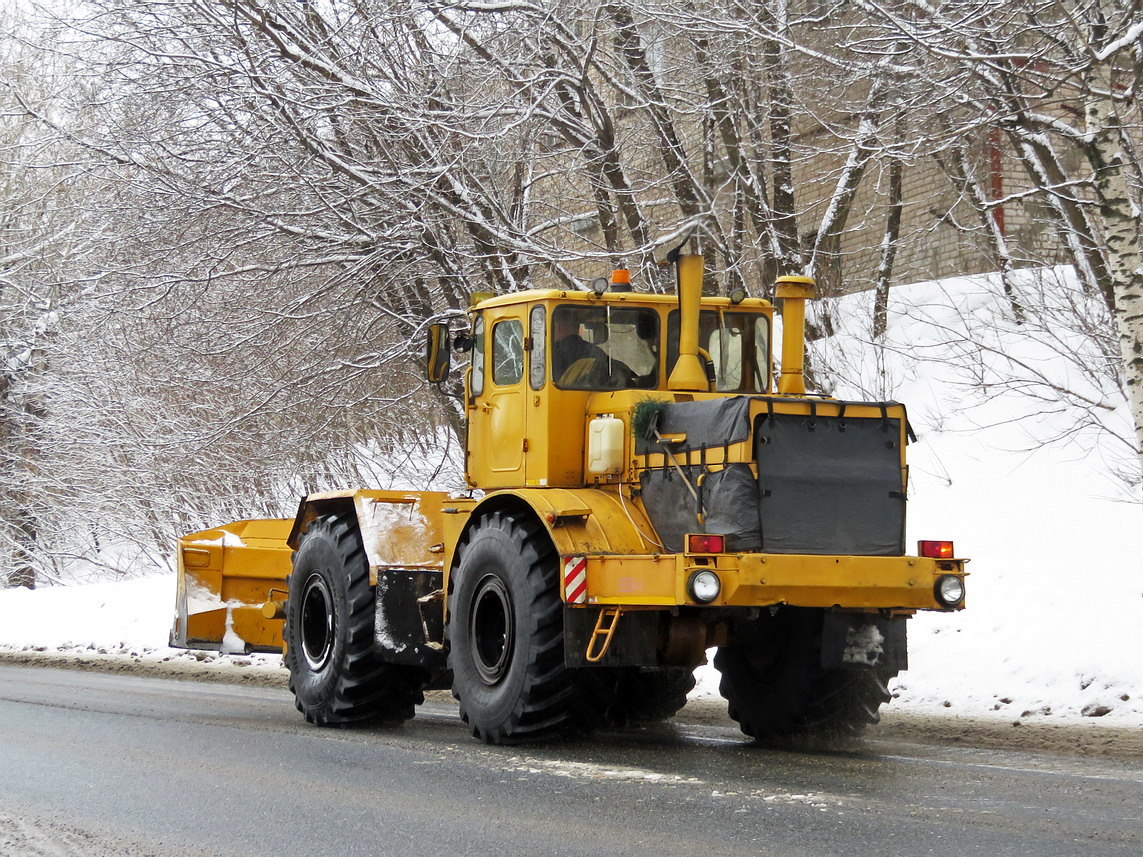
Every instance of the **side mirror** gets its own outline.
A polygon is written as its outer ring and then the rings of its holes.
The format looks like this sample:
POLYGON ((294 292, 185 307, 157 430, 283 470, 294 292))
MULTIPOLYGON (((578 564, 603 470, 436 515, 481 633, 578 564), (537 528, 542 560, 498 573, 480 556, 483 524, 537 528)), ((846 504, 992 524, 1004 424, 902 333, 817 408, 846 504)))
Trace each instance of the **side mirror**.
POLYGON ((426 347, 426 371, 427 379, 433 383, 441 383, 447 378, 450 368, 450 339, 447 324, 443 323, 430 324, 427 330, 426 347))

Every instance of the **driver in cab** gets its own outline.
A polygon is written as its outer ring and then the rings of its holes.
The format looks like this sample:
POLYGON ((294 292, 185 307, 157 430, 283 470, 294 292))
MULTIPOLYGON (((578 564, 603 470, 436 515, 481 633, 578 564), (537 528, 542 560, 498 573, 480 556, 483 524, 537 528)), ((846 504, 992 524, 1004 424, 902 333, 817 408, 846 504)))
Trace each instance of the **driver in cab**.
POLYGON ((576 313, 567 311, 553 313, 552 373, 554 378, 560 386, 569 386, 583 382, 601 366, 605 366, 608 359, 607 354, 600 347, 584 340, 580 334, 580 324, 576 313))

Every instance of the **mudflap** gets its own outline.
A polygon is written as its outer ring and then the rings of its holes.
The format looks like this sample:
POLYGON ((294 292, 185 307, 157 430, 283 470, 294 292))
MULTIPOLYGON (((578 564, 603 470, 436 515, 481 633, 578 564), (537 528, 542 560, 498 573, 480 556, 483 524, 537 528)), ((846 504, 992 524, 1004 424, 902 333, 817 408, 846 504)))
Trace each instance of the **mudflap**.
POLYGON ((445 669, 446 659, 443 643, 443 573, 438 570, 386 568, 378 570, 376 590, 376 611, 374 649, 387 663, 423 667, 434 674, 445 669))
POLYGON ((887 617, 880 614, 826 612, 823 625, 821 659, 824 668, 851 668, 874 667, 900 671, 908 669, 906 624, 908 616, 887 617))
POLYGON ((624 612, 603 658, 597 663, 589 662, 585 655, 599 616, 599 609, 564 606, 565 666, 572 667, 658 666, 659 662, 657 651, 660 633, 660 611, 638 611, 624 612))

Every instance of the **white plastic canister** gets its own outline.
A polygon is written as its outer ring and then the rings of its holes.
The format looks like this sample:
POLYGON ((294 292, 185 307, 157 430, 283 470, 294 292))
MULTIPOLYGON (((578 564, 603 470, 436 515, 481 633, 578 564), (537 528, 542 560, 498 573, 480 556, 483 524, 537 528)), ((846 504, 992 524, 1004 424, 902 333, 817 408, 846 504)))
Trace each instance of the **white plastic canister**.
POLYGON ((592 474, 618 473, 622 470, 624 449, 624 423, 621 419, 608 415, 593 418, 589 423, 588 442, 587 471, 592 474))

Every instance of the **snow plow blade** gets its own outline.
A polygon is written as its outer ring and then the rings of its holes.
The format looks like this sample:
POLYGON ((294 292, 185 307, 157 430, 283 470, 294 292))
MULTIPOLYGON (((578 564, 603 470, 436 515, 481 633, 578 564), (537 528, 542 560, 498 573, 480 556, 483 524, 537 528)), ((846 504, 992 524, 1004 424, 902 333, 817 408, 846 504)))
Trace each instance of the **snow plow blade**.
POLYGON ((184 536, 179 540, 176 612, 169 645, 180 648, 211 650, 227 653, 282 652, 282 618, 268 618, 262 610, 266 603, 285 600, 285 584, 291 568, 291 549, 287 543, 294 519, 256 519, 235 522, 184 536))

